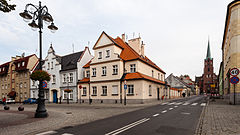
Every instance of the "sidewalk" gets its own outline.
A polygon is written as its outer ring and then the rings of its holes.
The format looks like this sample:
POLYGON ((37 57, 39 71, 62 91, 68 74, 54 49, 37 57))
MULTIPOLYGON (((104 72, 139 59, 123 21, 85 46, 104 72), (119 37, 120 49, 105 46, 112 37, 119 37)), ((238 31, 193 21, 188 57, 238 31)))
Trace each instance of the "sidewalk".
POLYGON ((208 105, 204 108, 202 113, 200 119, 198 127, 196 131, 196 135, 240 135, 240 105, 230 105, 226 103, 223 99, 216 99, 215 102, 210 99, 209 100, 208 105))

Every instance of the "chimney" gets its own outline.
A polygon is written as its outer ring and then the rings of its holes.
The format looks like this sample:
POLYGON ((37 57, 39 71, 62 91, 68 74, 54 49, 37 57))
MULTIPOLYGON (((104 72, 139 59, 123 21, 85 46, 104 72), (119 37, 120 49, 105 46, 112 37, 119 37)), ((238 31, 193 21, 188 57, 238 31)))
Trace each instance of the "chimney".
POLYGON ((145 45, 142 40, 141 49, 141 54, 144 58, 145 57, 144 52, 144 47, 145 45))
POLYGON ((128 40, 128 42, 129 46, 133 49, 140 55, 141 55, 141 38, 139 37, 140 38, 136 38, 128 40))
POLYGON ((126 33, 122 34, 122 39, 125 43, 125 34, 126 33))

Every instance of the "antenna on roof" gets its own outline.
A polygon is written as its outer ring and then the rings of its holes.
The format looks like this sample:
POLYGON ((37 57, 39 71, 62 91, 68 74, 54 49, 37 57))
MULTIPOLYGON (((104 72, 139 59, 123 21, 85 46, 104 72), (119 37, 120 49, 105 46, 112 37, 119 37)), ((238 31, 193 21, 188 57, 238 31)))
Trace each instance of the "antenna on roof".
POLYGON ((74 44, 72 44, 73 52, 74 54, 74 44))

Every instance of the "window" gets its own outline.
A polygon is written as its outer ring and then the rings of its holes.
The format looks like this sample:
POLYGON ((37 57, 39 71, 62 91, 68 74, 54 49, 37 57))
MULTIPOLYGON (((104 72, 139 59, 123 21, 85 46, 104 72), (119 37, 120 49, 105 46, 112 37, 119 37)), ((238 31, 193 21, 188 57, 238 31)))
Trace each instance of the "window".
POLYGON ((102 76, 106 76, 106 71, 107 73, 106 68, 106 66, 102 67, 102 76))
POLYGON ((86 71, 86 77, 89 78, 90 76, 90 71, 86 71))
POLYGON ((73 82, 73 73, 71 73, 69 74, 70 78, 70 82, 73 82))
POLYGON ((160 80, 160 73, 158 73, 158 80, 160 80))
POLYGON ((6 83, 5 85, 5 89, 7 89, 8 88, 6 83))
POLYGON ((134 93, 134 85, 128 85, 128 95, 133 95, 134 93))
POLYGON ((91 95, 96 96, 97 94, 97 87, 95 86, 92 87, 93 91, 93 94, 91 95))
POLYGON ((17 67, 20 67, 20 63, 19 62, 17 67))
POLYGON ((106 50, 106 58, 109 58, 110 56, 110 50, 106 50))
POLYGON ((21 82, 19 85, 20 89, 21 88, 23 87, 21 82))
POLYGON ((2 90, 4 90, 4 85, 2 85, 2 90))
POLYGON ((50 63, 48 61, 48 71, 50 68, 50 63))
POLYGON ((149 96, 152 96, 152 88, 150 84, 149 87, 149 96))
POLYGON ((98 52, 98 59, 102 59, 102 52, 98 52))
POLYGON ((152 69, 152 77, 154 77, 154 71, 152 69))
POLYGON ((27 73, 25 73, 25 78, 27 78, 27 73))
POLYGON ((35 81, 33 79, 32 84, 32 86, 35 86, 35 81))
POLYGON ((26 65, 25 64, 24 60, 22 63, 22 66, 26 65))
POLYGON ((96 77, 96 68, 92 68, 92 77, 96 77))
POLYGON ((25 92, 24 95, 25 95, 25 99, 27 99, 27 92, 25 92))
POLYGON ((34 99, 35 97, 35 91, 32 91, 33 95, 32 95, 34 99))
POLYGON ((87 88, 85 87, 83 87, 83 94, 81 95, 86 96, 87 94, 87 88))
POLYGON ((113 65, 113 75, 117 75, 118 73, 118 65, 113 65))
POLYGON ((52 75, 52 83, 56 83, 56 76, 54 75, 52 75))
POLYGON ((208 73, 210 71, 209 67, 208 69, 208 73))
POLYGON ((68 93, 66 92, 64 92, 64 99, 67 99, 68 95, 68 93))
POLYGON ((131 73, 136 72, 136 68, 135 64, 131 64, 130 67, 130 72, 133 72, 131 73))
POLYGON ((53 69, 53 62, 51 62, 51 69, 53 69))
POLYGON ((63 74, 63 81, 65 84, 66 80, 66 74, 63 74))
POLYGON ((163 79, 163 75, 161 73, 161 80, 164 81, 163 79))
MULTIPOLYGON (((69 92, 69 93, 64 91, 64 99, 70 98, 68 99, 73 99, 73 91, 69 92)), ((48 98, 47 97, 47 99, 48 99, 48 98)))
POLYGON ((69 99, 73 99, 73 92, 72 90, 69 94, 69 99))
POLYGON ((107 94, 107 86, 102 86, 102 96, 106 96, 107 94))
POLYGON ((112 95, 118 95, 118 85, 113 85, 112 88, 112 95))
POLYGON ((27 86, 26 82, 24 82, 24 88, 28 87, 27 86))

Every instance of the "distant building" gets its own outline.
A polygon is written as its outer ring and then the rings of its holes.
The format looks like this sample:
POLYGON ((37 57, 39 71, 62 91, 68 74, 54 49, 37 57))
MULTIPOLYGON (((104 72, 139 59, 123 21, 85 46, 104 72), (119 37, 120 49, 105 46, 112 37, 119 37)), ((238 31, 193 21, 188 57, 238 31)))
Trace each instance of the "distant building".
POLYGON ((12 59, 11 61, 4 64, 0 65, 0 95, 3 99, 3 97, 8 97, 14 99, 15 99, 16 102, 21 102, 25 100, 30 97, 30 75, 33 70, 37 65, 38 63, 38 59, 36 55, 35 54, 24 57, 26 56, 23 55, 21 56, 12 57, 12 59))
POLYGON ((165 87, 165 72, 154 63, 147 57, 145 56, 144 49, 144 43, 142 42, 140 37, 126 41, 125 40, 125 34, 122 35, 122 38, 118 37, 114 39, 108 35, 103 31, 93 48, 95 54, 93 59, 89 63, 84 66, 85 70, 85 78, 84 78, 78 82, 79 86, 79 96, 82 102, 108 103, 123 103, 124 98, 126 95, 127 103, 142 103, 150 101, 159 100, 163 96, 168 98, 169 94, 168 87, 165 87), (124 85, 126 83, 127 88, 128 89, 124 90, 124 85))
POLYGON ((184 92, 185 96, 190 96, 191 90, 191 86, 189 85, 180 78, 176 76, 175 76, 171 73, 166 79, 167 84, 170 85, 171 89, 174 90, 178 91, 179 95, 178 93, 178 96, 182 96, 184 92))
POLYGON ((200 93, 218 93, 218 89, 217 87, 218 85, 217 76, 214 72, 213 62, 213 58, 211 57, 210 46, 209 41, 208 43, 207 54, 205 59, 204 62, 204 72, 202 76, 198 77, 195 78, 195 80, 197 84, 200 89, 200 93))

